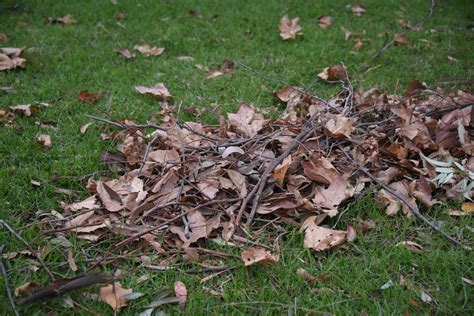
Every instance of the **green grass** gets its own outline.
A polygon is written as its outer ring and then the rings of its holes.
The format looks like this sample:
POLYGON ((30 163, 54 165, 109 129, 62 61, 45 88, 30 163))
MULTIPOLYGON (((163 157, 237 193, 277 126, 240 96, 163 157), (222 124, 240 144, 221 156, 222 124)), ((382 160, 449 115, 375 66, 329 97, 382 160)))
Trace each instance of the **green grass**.
MULTIPOLYGON (((2 106, 51 101, 51 106, 26 119, 17 114, 14 128, 0 127, 0 216, 18 230, 33 221, 38 210, 61 210, 58 202, 66 198, 54 191, 55 187, 69 188, 86 198, 85 183, 78 178, 106 168, 99 164, 99 153, 114 146, 100 139, 101 126, 95 123, 84 135, 79 133, 79 127, 88 122, 86 114, 145 121, 153 116, 159 118, 160 107, 156 101, 139 95, 132 88, 136 85, 153 85, 162 81, 174 96, 175 102, 204 108, 203 120, 210 123, 216 119, 209 110, 212 103, 219 103, 222 113, 235 110, 241 102, 248 102, 273 113, 280 111, 270 93, 281 84, 261 79, 239 66, 232 74, 205 81, 203 71, 195 68, 195 62, 210 67, 221 64, 225 58, 242 62, 273 78, 281 79, 293 85, 309 86, 318 94, 329 96, 335 89, 318 81, 316 75, 325 67, 344 61, 355 86, 367 89, 376 84, 388 93, 403 93, 411 79, 420 79, 433 88, 440 82, 455 81, 447 87, 454 89, 462 87, 459 82, 472 79, 474 54, 472 26, 474 5, 471 1, 437 1, 436 13, 425 24, 422 32, 406 32, 411 45, 391 47, 379 58, 371 62, 372 70, 365 73, 359 69, 383 46, 384 37, 379 34, 405 31, 396 23, 400 16, 415 23, 426 16, 430 1, 392 1, 363 0, 367 13, 359 18, 344 7, 349 1, 118 1, 117 6, 108 1, 44 1, 5 1, 1 3, 0 30, 8 35, 8 47, 31 47, 25 54, 29 62, 25 70, 0 72, 0 86, 13 86, 17 94, 0 92, 2 106), (127 61, 117 57, 113 50, 125 47, 131 48, 141 41, 167 48, 163 56, 146 58, 137 54, 136 59, 127 61), (291 17, 300 16, 304 34, 295 41, 282 42, 278 34, 278 21, 287 11, 291 17), (95 106, 79 101, 72 96, 84 89, 108 92, 95 106), (351 53, 353 40, 345 41, 340 26, 363 34, 364 45, 358 53, 351 53), (78 25, 46 25, 43 18, 62 16, 68 12, 80 21, 78 25), (37 133, 51 134, 53 145, 52 149, 41 149, 34 139, 37 133), (326 31, 316 27, 316 18, 325 13, 334 17, 333 25, 326 31), (39 128, 34 121, 57 120, 59 129, 39 128), (119 10, 127 15, 123 28, 117 25, 113 14, 119 10), (193 63, 180 62, 174 57, 187 54, 195 58, 193 63), (202 19, 186 16, 190 9, 203 15, 202 19), (42 181, 42 186, 33 188, 30 180, 42 181), (18 26, 20 20, 29 21, 28 26, 18 26), (14 10, 5 10, 16 2, 19 6, 14 10), (52 174, 59 174, 59 180, 51 180, 52 174), (458 60, 449 62, 448 55, 458 60)), ((306 314, 305 308, 340 314, 357 314, 364 310, 369 314, 401 314, 407 311, 416 314, 470 314, 474 313, 472 288, 461 281, 461 277, 474 279, 471 253, 455 247, 419 223, 399 217, 389 218, 375 208, 372 200, 366 196, 358 199, 337 225, 341 230, 362 218, 375 220, 378 227, 345 248, 319 254, 303 249, 301 233, 292 230, 282 241, 282 259, 273 266, 244 268, 238 260, 228 262, 239 266, 233 273, 214 278, 203 286, 224 290, 223 299, 206 294, 199 282, 201 276, 189 276, 180 271, 197 267, 187 264, 174 271, 154 271, 137 267, 132 260, 109 265, 103 268, 106 273, 122 268, 121 284, 147 294, 123 310, 123 314, 135 315, 140 312, 159 287, 172 285, 178 279, 188 286, 189 300, 186 310, 189 314, 253 313, 272 314, 306 314), (295 274, 298 267, 316 275, 330 273, 327 280, 312 285, 295 274), (408 239, 420 243, 425 248, 421 254, 413 253, 395 244, 408 239), (419 297, 423 290, 434 299, 430 304, 423 303, 419 297), (137 285, 137 277, 148 273, 149 281, 137 285), (391 278, 395 284, 385 291, 379 288, 391 278), (399 281, 401 275, 408 278, 404 286, 399 281), (236 302, 268 302, 256 304, 236 304, 236 302)), ((44 260, 58 276, 72 277, 73 273, 65 265, 64 249, 47 241, 39 225, 21 230, 22 235, 35 247, 49 247, 44 260)), ((23 256, 6 261, 12 288, 34 279, 42 285, 48 281, 45 271, 31 272, 31 261, 23 256)), ((429 211, 431 217, 444 222, 444 229, 472 245, 472 220, 468 218, 449 218, 444 207, 429 211)), ((64 314, 89 314, 80 308, 74 312, 61 307, 61 299, 20 308, 22 313, 38 315, 54 311, 64 314)), ((103 314, 111 314, 110 307, 74 292, 70 296, 82 305, 103 314)), ((81 248, 91 248, 85 242, 65 235, 73 243, 80 273, 87 268, 81 248)), ((2 229, 0 244, 6 244, 5 252, 21 250, 25 247, 2 229)), ((1 314, 11 314, 2 281, 0 307, 1 314)), ((107 243, 96 249, 88 249, 91 254, 107 251, 107 243)), ((215 248, 238 255, 239 249, 215 248)), ((177 307, 165 307, 166 312, 177 313, 177 307)))

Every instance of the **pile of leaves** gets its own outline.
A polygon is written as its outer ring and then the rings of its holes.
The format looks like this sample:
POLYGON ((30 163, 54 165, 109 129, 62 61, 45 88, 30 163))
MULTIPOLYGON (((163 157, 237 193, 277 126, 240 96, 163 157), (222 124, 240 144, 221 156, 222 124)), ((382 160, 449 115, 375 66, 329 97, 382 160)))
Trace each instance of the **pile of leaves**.
MULTIPOLYGON (((419 81, 411 82, 405 95, 387 95, 375 88, 365 91, 354 91, 347 76, 338 81, 343 86, 341 92, 326 100, 297 87, 286 86, 274 93, 275 99, 287 105, 284 112, 278 119, 269 119, 258 113, 252 105, 242 103, 237 111, 221 118, 219 125, 206 125, 195 122, 181 122, 178 107, 169 104, 167 89, 159 83, 162 123, 141 125, 129 120, 105 121, 115 128, 107 138, 117 141, 119 153, 103 152, 101 159, 122 176, 115 178, 90 178, 87 185, 91 197, 75 203, 63 203, 64 213, 49 214, 56 219, 52 224, 59 238, 69 231, 93 243, 104 239, 121 240, 113 250, 126 246, 141 250, 148 248, 163 256, 183 249, 190 259, 205 247, 206 239, 220 244, 233 245, 242 243, 254 246, 245 250, 241 255, 246 265, 278 261, 278 245, 266 246, 264 242, 273 243, 285 228, 285 224, 300 227, 304 233, 304 246, 319 252, 336 247, 355 237, 355 231, 351 226, 346 230, 333 230, 324 225, 326 218, 338 216, 338 206, 368 190, 380 201, 380 207, 389 215, 402 213, 409 217, 420 213, 419 204, 429 207, 444 200, 463 200, 463 211, 451 215, 462 215, 471 213, 474 182, 474 147, 471 139, 473 128, 472 107, 474 96, 462 91, 448 95, 429 90, 419 81)), ((344 65, 336 65, 324 71, 339 74, 345 70, 344 65)), ((149 256, 137 258, 149 265, 149 256)))

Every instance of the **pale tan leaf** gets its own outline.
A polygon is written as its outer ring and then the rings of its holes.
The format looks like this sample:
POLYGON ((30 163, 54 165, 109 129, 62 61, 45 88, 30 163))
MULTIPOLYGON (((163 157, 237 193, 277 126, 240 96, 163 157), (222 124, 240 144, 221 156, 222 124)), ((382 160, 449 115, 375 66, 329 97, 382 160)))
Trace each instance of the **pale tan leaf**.
POLYGON ((297 17, 293 19, 291 21, 286 13, 281 19, 279 23, 279 25, 280 35, 283 40, 294 39, 295 39, 297 35, 301 35, 302 33, 301 31, 302 29, 299 23, 300 23, 300 19, 301 18, 297 17))
POLYGON ((159 83, 153 87, 137 86, 135 86, 135 90, 141 94, 147 94, 159 100, 163 100, 165 101, 171 97, 172 97, 168 90, 163 83, 159 83))
POLYGON ((317 22, 318 26, 323 29, 325 29, 332 25, 332 17, 330 16, 325 15, 323 16, 318 17, 317 22))
POLYGON ((123 204, 121 199, 119 195, 114 191, 105 183, 101 181, 97 181, 96 186, 97 184, 97 192, 104 206, 108 211, 113 212, 117 212, 123 209, 123 204))
POLYGON ((52 147, 51 137, 49 135, 45 134, 40 134, 36 136, 37 143, 42 146, 44 147, 48 147, 48 148, 52 147))
POLYGON ((89 127, 90 126, 94 123, 92 122, 90 122, 80 127, 80 133, 83 134, 86 132, 89 127))
POLYGON ((329 249, 337 246, 343 244, 346 240, 346 231, 333 230, 316 225, 315 220, 317 216, 309 216, 305 221, 302 227, 305 231, 305 235, 304 242, 305 247, 313 249, 317 251, 321 251, 329 249))
POLYGON ((351 6, 351 10, 355 15, 360 16, 366 12, 366 10, 362 5, 358 4, 355 4, 351 6))
POLYGON ((187 291, 186 287, 184 283, 180 281, 176 281, 174 284, 174 291, 176 296, 179 300, 178 303, 181 309, 184 309, 187 299, 187 291))
POLYGON ((15 296, 24 295, 25 295, 31 292, 35 288, 39 285, 38 283, 34 281, 29 281, 31 282, 27 282, 16 288, 15 289, 14 294, 15 292, 15 296))
POLYGON ((123 288, 119 282, 113 282, 115 283, 100 288, 100 300, 105 302, 111 306, 114 311, 119 311, 123 307, 127 305, 127 301, 126 296, 134 291, 131 289, 127 289, 123 288))
POLYGON ((143 44, 136 45, 135 44, 134 49, 146 56, 158 56, 162 54, 164 52, 165 48, 159 47, 151 47, 149 44, 145 43, 141 43, 143 44))
POLYGON ((73 272, 76 272, 78 269, 73 256, 72 249, 70 248, 68 248, 67 253, 67 261, 69 266, 73 272))
POLYGON ((271 264, 279 261, 279 255, 274 255, 269 251, 263 248, 259 247, 251 247, 246 249, 241 253, 241 257, 246 266, 249 266, 255 264, 271 264))

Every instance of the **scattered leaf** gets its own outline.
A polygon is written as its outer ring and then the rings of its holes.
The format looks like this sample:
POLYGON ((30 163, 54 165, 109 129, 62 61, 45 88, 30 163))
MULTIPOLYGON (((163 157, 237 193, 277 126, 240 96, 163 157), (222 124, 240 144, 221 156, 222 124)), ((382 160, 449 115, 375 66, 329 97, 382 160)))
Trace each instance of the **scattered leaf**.
POLYGON ((246 267, 255 264, 271 264, 279 261, 279 257, 280 256, 271 254, 271 252, 263 248, 259 247, 251 247, 246 249, 241 253, 241 257, 246 267))
POLYGON ((412 252, 417 253, 419 253, 418 254, 423 252, 423 247, 417 243, 410 241, 405 241, 397 243, 397 246, 401 245, 405 246, 405 248, 412 252))
POLYGON ((360 16, 366 12, 366 10, 362 5, 358 4, 355 4, 351 6, 351 10, 356 16, 360 16))
POLYGON ((90 122, 80 127, 80 133, 83 134, 87 131, 87 130, 93 123, 94 122, 90 122))
POLYGON ((395 33, 393 41, 394 41, 395 45, 406 45, 410 42, 409 41, 405 34, 401 33, 395 33))
POLYGON ((123 49, 118 49, 116 52, 118 55, 126 59, 133 59, 135 56, 136 55, 127 48, 121 48, 123 49))
POLYGON ((123 288, 119 282, 114 282, 114 284, 111 284, 104 287, 100 288, 100 300, 105 302, 111 306, 114 311, 119 311, 123 307, 127 305, 127 301, 126 296, 134 291, 131 289, 127 289, 123 288))
POLYGON ((0 48, 0 71, 8 70, 18 68, 25 68, 26 64, 26 59, 20 57, 25 49, 25 47, 23 48, 0 48))
POLYGON ((356 239, 357 233, 355 229, 351 226, 348 226, 347 229, 346 234, 347 232, 347 241, 350 242, 354 241, 356 239))
POLYGON ((345 80, 347 76, 345 68, 340 64, 338 64, 331 67, 324 68, 322 72, 318 74, 318 77, 322 79, 322 80, 331 81, 338 81, 345 80))
POLYGON ((162 100, 165 101, 172 97, 168 90, 163 83, 159 83, 153 87, 137 86, 135 86, 135 90, 141 94, 147 94, 153 97, 158 100, 162 100))
POLYGON ((39 285, 38 283, 34 281, 29 281, 31 282, 26 282, 26 283, 16 288, 14 292, 15 294, 15 296, 26 295, 32 292, 34 288, 38 287, 39 285))
POLYGON ((67 25, 72 24, 76 24, 79 22, 70 14, 66 14, 65 16, 57 18, 48 18, 48 23, 51 24, 62 24, 67 25))
POLYGON ((184 283, 180 281, 176 281, 174 284, 174 291, 176 296, 179 300, 178 303, 181 309, 184 309, 187 299, 187 291, 186 287, 184 283))
POLYGON ((51 146, 52 148, 52 144, 50 136, 46 134, 40 134, 36 136, 37 143, 41 146, 50 148, 51 146))
POLYGON ((78 269, 73 256, 72 249, 70 248, 68 248, 67 253, 67 261, 69 266, 73 272, 76 272, 78 269))
POLYGON ((148 57, 149 56, 158 56, 162 54, 164 52, 165 48, 159 47, 151 47, 149 44, 145 43, 141 43, 143 44, 136 45, 135 44, 134 49, 138 51, 144 55, 148 57))
POLYGON ((224 60, 224 62, 222 66, 221 67, 213 68, 207 71, 206 72, 206 79, 211 79, 220 76, 230 73, 234 70, 235 66, 234 62, 230 60, 224 60))
POLYGON ((325 15, 323 16, 318 17, 317 22, 318 26, 323 29, 325 29, 332 25, 332 17, 330 16, 325 15))
POLYGON ((305 221, 301 228, 305 230, 305 234, 304 243, 305 247, 310 248, 317 251, 321 251, 329 249, 337 246, 342 244, 346 241, 346 237, 347 233, 344 231, 333 230, 319 226, 315 223, 316 216, 309 216, 305 221))
POLYGON ((286 13, 281 19, 279 23, 279 25, 280 35, 283 40, 294 39, 295 39, 297 35, 302 35, 300 23, 300 19, 301 18, 297 17, 293 19, 291 21, 286 13))
POLYGON ((83 90, 76 96, 79 100, 87 102, 95 102, 102 98, 105 94, 103 93, 89 93, 88 90, 83 90))

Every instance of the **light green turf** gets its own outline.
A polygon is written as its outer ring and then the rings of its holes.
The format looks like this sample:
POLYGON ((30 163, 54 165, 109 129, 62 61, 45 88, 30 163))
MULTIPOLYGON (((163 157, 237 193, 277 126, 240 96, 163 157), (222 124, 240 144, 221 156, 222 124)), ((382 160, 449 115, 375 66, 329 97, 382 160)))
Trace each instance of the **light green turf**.
MULTIPOLYGON (((61 209, 58 204, 64 197, 54 191, 54 187, 69 188, 86 198, 85 184, 77 178, 106 168, 99 164, 99 153, 114 146, 100 139, 101 128, 96 123, 82 136, 78 127, 88 122, 87 114, 144 121, 160 112, 158 103, 135 92, 132 86, 165 83, 178 102, 204 108, 204 121, 215 120, 208 107, 217 101, 223 111, 235 110, 241 102, 251 102, 274 113, 279 110, 270 93, 281 84, 264 80, 239 67, 232 74, 205 81, 203 71, 195 68, 194 63, 209 67, 221 64, 225 59, 243 62, 269 76, 296 85, 312 86, 315 93, 328 97, 335 89, 320 82, 315 75, 324 68, 343 60, 356 87, 368 88, 376 84, 389 93, 404 91, 411 80, 420 78, 433 88, 437 82, 470 80, 473 76, 473 29, 474 7, 472 1, 439 1, 434 14, 421 32, 406 32, 411 45, 388 48, 381 57, 370 64, 373 69, 365 74, 359 69, 384 43, 383 32, 403 32, 397 21, 399 15, 415 23, 426 16, 431 1, 395 1, 365 0, 366 14, 357 18, 344 6, 351 1, 118 1, 117 6, 108 1, 15 1, 7 0, 0 3, 0 32, 5 32, 10 40, 5 46, 31 48, 24 54, 28 60, 27 69, 0 73, 0 86, 13 86, 18 94, 0 93, 0 106, 52 101, 61 98, 29 119, 17 115, 15 128, 0 127, 0 216, 18 229, 32 221, 37 210, 61 209), (135 45, 141 40, 167 48, 163 56, 146 58, 137 54, 137 59, 126 61, 115 55, 114 50, 135 45), (283 42, 278 35, 278 21, 285 12, 301 18, 304 35, 293 41, 283 42), (106 91, 107 95, 95 105, 79 102, 72 95, 86 89, 93 91, 106 91), (344 41, 341 25, 354 32, 363 33, 364 45, 358 53, 351 53, 353 40, 344 41), (62 16, 68 12, 80 21, 77 26, 46 25, 43 18, 62 16), (50 133, 54 146, 50 149, 42 149, 34 142, 37 133, 50 133), (334 18, 333 25, 325 31, 316 26, 316 17, 326 14, 334 18), (36 127, 34 121, 58 120, 58 131, 36 127), (127 15, 123 28, 118 26, 114 15, 119 10, 127 15), (179 55, 192 55, 196 62, 188 63, 176 60, 179 55), (186 16, 191 9, 203 15, 202 19, 186 16), (30 186, 31 179, 43 182, 40 188, 30 186), (62 176, 56 183, 50 180, 53 172, 62 176), (19 19, 29 21, 28 27, 18 26, 19 19), (449 61, 447 55, 454 57, 458 62, 449 61), (16 10, 6 9, 16 3, 16 10)), ((451 245, 421 224, 398 217, 388 218, 375 208, 371 199, 366 196, 358 199, 337 225, 340 230, 362 218, 376 220, 377 228, 344 249, 317 254, 303 249, 301 233, 292 230, 282 240, 282 259, 273 266, 244 268, 238 259, 228 263, 239 265, 228 281, 225 276, 216 277, 204 286, 224 289, 223 300, 203 292, 198 276, 188 276, 179 271, 160 272, 136 268, 133 259, 104 267, 106 273, 122 267, 122 285, 147 294, 121 313, 133 315, 141 311, 159 287, 172 285, 175 280, 182 280, 188 286, 189 300, 186 310, 189 314, 228 313, 305 314, 304 308, 340 314, 401 314, 407 311, 416 314, 470 314, 474 312, 472 287, 463 283, 461 277, 474 279, 472 255, 451 245), (316 275, 329 273, 331 278, 313 285, 295 275, 298 267, 316 275), (408 239, 420 243, 425 248, 422 254, 412 253, 395 244, 408 239), (431 304, 423 303, 420 298, 422 290, 434 298, 431 304), (138 285, 136 278, 146 273, 151 279, 138 285), (379 288, 390 279, 396 283, 386 291, 379 288), (399 285, 400 274, 409 278, 405 286, 399 285), (236 302, 267 302, 245 306, 236 302)), ((65 265, 65 250, 47 243, 39 226, 22 230, 22 234, 36 247, 48 245, 51 249, 43 260, 60 276, 74 276, 65 265)), ((431 210, 428 215, 444 223, 444 228, 468 244, 472 242, 472 220, 447 217, 445 206, 431 210)), ((44 285, 48 277, 42 270, 32 274, 24 257, 6 261, 13 288, 33 279, 44 285)), ((58 310, 60 314, 74 314, 60 306, 60 299, 23 308, 22 313, 38 315, 58 310)), ((70 295, 81 304, 103 314, 112 314, 108 305, 84 298, 76 291, 70 295)), ((24 245, 1 230, 0 243, 6 244, 6 251, 22 250, 24 245)), ((81 273, 86 267, 78 246, 89 248, 85 243, 68 236, 75 246, 75 256, 81 273)), ((0 313, 10 314, 3 282, 0 286, 0 313)), ((239 254, 237 249, 215 248, 224 251, 239 254)), ((166 307, 167 312, 178 313, 177 307, 166 307)), ((189 264, 179 268, 185 270, 198 267, 189 264)), ((85 311, 76 308, 75 313, 86 315, 85 311)), ((460 88, 460 84, 450 84, 449 88, 460 88)), ((108 250, 103 242, 98 250, 108 250)))

